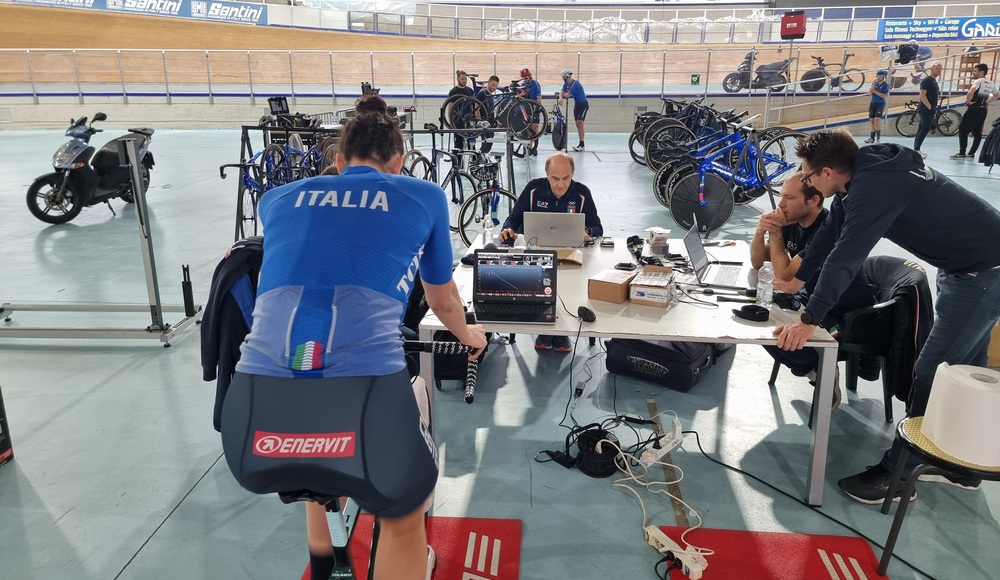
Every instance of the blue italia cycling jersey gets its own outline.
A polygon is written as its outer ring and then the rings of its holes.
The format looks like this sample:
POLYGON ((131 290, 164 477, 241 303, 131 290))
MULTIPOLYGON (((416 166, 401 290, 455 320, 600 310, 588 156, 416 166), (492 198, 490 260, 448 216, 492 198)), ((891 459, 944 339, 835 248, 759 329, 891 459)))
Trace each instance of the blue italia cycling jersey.
POLYGON ((278 187, 263 195, 258 209, 264 233, 264 254, 250 334, 242 347, 237 371, 252 374, 295 377, 382 376, 405 368, 399 324, 418 268, 422 279, 437 285, 448 283, 452 274, 452 254, 445 193, 434 183, 403 176, 381 173, 370 167, 348 167, 342 175, 311 178, 278 187))

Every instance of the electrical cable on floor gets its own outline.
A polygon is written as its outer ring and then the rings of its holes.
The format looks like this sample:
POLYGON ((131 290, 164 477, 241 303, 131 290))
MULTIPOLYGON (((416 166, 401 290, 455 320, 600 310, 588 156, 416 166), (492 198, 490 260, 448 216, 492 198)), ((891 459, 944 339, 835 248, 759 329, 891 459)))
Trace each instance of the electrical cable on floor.
MULTIPOLYGON (((730 470, 750 478, 764 485, 786 497, 839 525, 884 551, 884 546, 858 530, 813 506, 753 474, 727 464, 708 455, 701 446, 699 432, 692 431, 682 431, 682 434, 694 434, 700 452, 708 460, 730 470)), ((898 560, 916 572, 931 580, 938 580, 934 577, 893 552, 892 557, 898 560)))

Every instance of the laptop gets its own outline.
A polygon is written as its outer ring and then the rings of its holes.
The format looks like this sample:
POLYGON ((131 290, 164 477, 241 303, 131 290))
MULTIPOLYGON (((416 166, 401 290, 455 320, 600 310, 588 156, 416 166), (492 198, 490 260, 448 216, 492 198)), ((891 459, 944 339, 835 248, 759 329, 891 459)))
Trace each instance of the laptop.
POLYGON ((710 260, 698 232, 698 225, 695 218, 692 227, 685 235, 683 240, 692 268, 700 286, 728 289, 746 289, 748 269, 741 264, 724 265, 714 260, 710 260))
POLYGON ((556 323, 557 289, 556 283, 557 265, 556 253, 552 251, 502 251, 476 250, 473 268, 473 307, 478 322, 510 322, 530 324, 552 324, 556 323))
POLYGON ((585 228, 585 214, 581 213, 547 212, 524 212, 523 217, 523 230, 528 246, 535 248, 579 248, 584 246, 585 228))

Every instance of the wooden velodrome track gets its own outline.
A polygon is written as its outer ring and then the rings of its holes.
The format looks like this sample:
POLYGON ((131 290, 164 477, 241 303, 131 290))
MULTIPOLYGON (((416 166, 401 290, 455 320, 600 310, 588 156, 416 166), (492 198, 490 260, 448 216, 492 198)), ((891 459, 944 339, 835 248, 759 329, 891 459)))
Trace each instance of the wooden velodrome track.
MULTIPOLYGON (((487 74, 494 69, 494 52, 502 52, 497 73, 505 80, 515 77, 519 68, 537 63, 536 77, 552 85, 562 67, 581 68, 577 75, 593 86, 618 86, 620 62, 623 85, 644 85, 658 91, 664 75, 667 85, 690 83, 690 73, 706 71, 706 48, 730 50, 712 52, 710 72, 713 79, 734 70, 750 46, 716 45, 636 45, 503 42, 421 38, 242 25, 92 11, 0 4, 0 48, 32 48, 31 65, 35 83, 66 83, 75 68, 82 84, 122 84, 149 85, 164 85, 164 61, 168 63, 170 88, 180 84, 204 84, 210 72, 213 85, 237 87, 248 84, 288 86, 292 67, 295 85, 329 87, 334 81, 329 51, 356 51, 363 54, 335 56, 337 85, 356 85, 374 76, 381 85, 397 75, 419 86, 437 86, 450 84, 453 66, 487 74), (63 51, 45 53, 44 49, 86 49, 115 49, 80 53, 74 64, 72 54, 63 51), (408 55, 389 56, 384 51, 415 52, 413 58, 408 55), (252 51, 252 80, 248 78, 248 51, 252 51), (233 50, 238 52, 213 54, 206 60, 205 51, 233 50), (128 49, 154 49, 158 52, 138 52, 128 49), (120 72, 118 49, 123 51, 120 72), (171 48, 180 52, 158 53, 171 48), (619 51, 629 52, 624 59, 619 51)), ((29 83, 27 57, 22 53, 0 53, 0 83, 29 83)), ((850 45, 850 51, 857 53, 851 64, 865 69, 878 66, 875 44, 870 46, 850 45)), ((801 43, 803 60, 810 54, 822 54, 832 62, 839 62, 843 46, 829 44, 815 45, 801 43)), ((784 59, 777 46, 771 45, 760 50, 760 62, 784 59)))

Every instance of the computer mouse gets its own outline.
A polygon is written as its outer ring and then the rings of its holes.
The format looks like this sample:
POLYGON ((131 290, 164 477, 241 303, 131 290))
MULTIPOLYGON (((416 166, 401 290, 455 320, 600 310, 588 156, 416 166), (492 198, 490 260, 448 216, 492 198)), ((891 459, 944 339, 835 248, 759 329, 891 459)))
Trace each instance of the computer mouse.
POLYGON ((596 320, 596 316, 594 312, 586 306, 581 305, 578 309, 578 316, 585 322, 593 322, 596 320))

